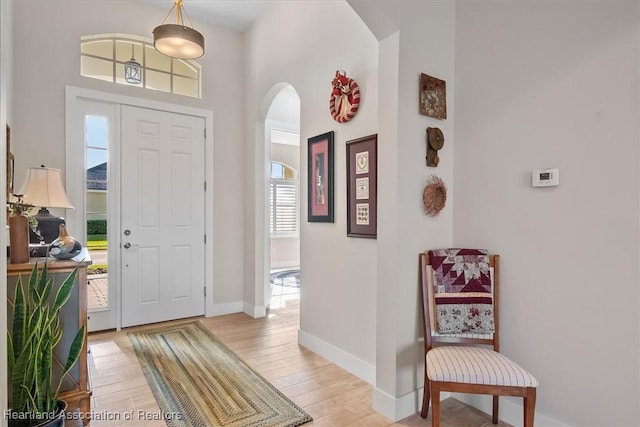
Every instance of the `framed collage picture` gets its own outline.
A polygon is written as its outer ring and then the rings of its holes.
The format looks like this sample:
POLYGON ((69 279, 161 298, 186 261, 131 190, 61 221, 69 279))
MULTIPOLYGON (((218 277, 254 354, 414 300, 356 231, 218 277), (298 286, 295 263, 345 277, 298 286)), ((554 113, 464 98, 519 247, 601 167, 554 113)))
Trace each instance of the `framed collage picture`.
POLYGON ((308 139, 308 222, 334 222, 334 156, 333 152, 334 138, 334 132, 332 131, 308 139))
POLYGON ((347 236, 353 237, 372 238, 377 238, 377 134, 346 142, 347 190, 347 236))

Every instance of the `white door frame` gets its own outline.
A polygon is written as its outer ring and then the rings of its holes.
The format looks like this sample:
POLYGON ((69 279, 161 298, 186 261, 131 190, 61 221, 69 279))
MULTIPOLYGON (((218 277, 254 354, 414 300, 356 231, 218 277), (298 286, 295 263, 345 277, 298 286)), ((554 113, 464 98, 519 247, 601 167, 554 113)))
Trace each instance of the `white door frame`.
MULTIPOLYGON (((66 210, 66 220, 74 234, 80 241, 85 241, 85 225, 83 224, 85 216, 85 191, 84 136, 80 134, 75 122, 79 111, 79 99, 85 99, 100 102, 129 105, 144 108, 158 110, 204 118, 206 131, 205 142, 205 177, 207 184, 207 193, 205 197, 205 232, 207 237, 205 245, 205 260, 209 260, 213 255, 213 196, 211 192, 214 187, 213 182, 213 168, 214 164, 213 151, 213 111, 127 96, 71 86, 65 86, 66 121, 66 190, 71 203, 77 208, 66 210)), ((214 315, 213 292, 213 262, 205 262, 205 286, 207 290, 205 300, 205 316, 209 317, 214 315)), ((120 303, 116 307, 116 326, 119 331, 121 327, 120 303)), ((121 243, 119 232, 116 241, 112 243, 114 248, 119 248, 121 243)), ((120 261, 120 251, 116 251, 116 266, 120 261)), ((114 174, 119 177, 119 165, 115 165, 114 174)), ((116 294, 120 296, 120 289, 116 289, 116 294)), ((117 286, 121 285, 119 279, 117 286)))
MULTIPOLYGON (((108 138, 107 142, 108 156, 108 166, 114 172, 109 172, 110 180, 107 190, 107 222, 112 225, 107 229, 107 240, 115 242, 120 228, 119 221, 120 201, 115 189, 120 187, 119 175, 115 169, 119 163, 116 159, 120 158, 119 148, 120 144, 120 104, 103 102, 81 98, 76 98, 79 111, 73 113, 73 119, 74 133, 86 127, 86 115, 89 114, 108 118, 108 138)), ((101 309, 89 313, 88 330, 93 331, 109 329, 117 326, 116 320, 120 315, 118 302, 122 300, 116 285, 120 276, 119 271, 120 264, 116 262, 120 255, 113 245, 107 252, 109 267, 107 301, 108 310, 101 309)), ((71 143, 78 149, 73 150, 76 154, 77 160, 85 169, 86 134, 71 143)), ((72 228, 72 234, 81 241, 85 241, 86 235, 86 230, 82 223, 77 223, 78 227, 72 228)), ((86 212, 87 194, 86 190, 81 193, 82 198, 74 199, 74 206, 81 207, 86 212)), ((86 186, 86 179, 83 185, 86 186)))

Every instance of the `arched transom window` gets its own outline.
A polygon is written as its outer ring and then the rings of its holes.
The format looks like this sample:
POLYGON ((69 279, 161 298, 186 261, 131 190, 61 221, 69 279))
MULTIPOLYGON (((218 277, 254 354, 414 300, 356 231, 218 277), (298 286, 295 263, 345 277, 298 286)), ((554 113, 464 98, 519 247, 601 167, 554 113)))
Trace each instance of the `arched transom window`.
POLYGON ((149 89, 197 98, 201 98, 201 66, 194 61, 172 58, 164 55, 155 50, 151 41, 134 36, 122 35, 93 35, 81 37, 81 75, 87 77, 103 80, 125 85, 132 85, 149 89), (125 79, 125 63, 133 58, 141 67, 140 74, 141 80, 139 84, 128 83, 125 79))

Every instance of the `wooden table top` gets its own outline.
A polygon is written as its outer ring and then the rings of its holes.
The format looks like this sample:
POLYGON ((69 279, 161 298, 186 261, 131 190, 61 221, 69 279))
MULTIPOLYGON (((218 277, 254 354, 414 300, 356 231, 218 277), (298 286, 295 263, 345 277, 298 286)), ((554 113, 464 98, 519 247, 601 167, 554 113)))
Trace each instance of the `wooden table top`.
POLYGON ((80 253, 76 257, 66 260, 59 260, 53 257, 32 257, 28 263, 11 264, 8 259, 7 266, 7 274, 26 272, 31 272, 35 263, 44 266, 45 262, 46 262, 49 269, 62 270, 71 270, 79 264, 82 266, 87 266, 93 264, 87 248, 83 247, 80 253))

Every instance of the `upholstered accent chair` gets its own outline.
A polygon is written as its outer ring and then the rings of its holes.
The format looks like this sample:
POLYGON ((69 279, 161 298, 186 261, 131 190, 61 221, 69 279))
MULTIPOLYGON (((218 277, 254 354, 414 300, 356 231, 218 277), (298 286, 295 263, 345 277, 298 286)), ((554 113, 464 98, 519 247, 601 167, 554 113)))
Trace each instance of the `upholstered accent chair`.
POLYGON ((440 392, 449 392, 493 395, 493 406, 492 423, 498 424, 499 396, 520 396, 524 398, 524 427, 534 427, 534 421, 537 381, 531 374, 499 352, 499 256, 483 250, 469 249, 438 249, 419 254, 424 312, 425 342, 425 364, 424 393, 421 416, 427 419, 430 400, 432 408, 432 427, 438 427, 440 422, 440 392))

